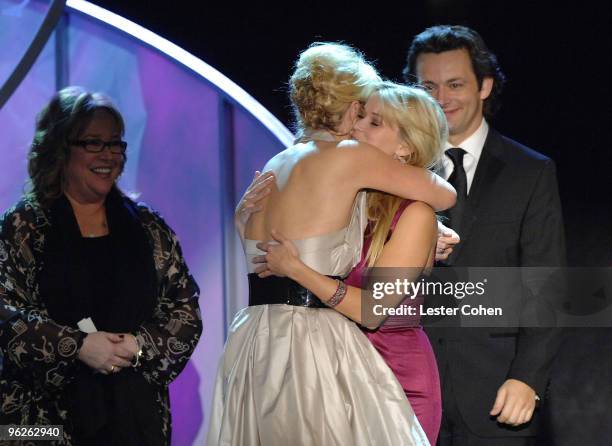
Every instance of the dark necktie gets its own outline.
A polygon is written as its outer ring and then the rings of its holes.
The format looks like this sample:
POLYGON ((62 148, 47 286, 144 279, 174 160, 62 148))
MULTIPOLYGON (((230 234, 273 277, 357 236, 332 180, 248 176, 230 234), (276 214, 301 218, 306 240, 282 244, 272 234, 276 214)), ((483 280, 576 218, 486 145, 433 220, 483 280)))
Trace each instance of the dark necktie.
POLYGON ((447 215, 449 219, 448 226, 458 232, 460 231, 460 226, 467 198, 467 178, 463 163, 463 159, 466 152, 460 148, 449 148, 445 152, 453 162, 454 169, 448 180, 453 186, 457 193, 456 205, 447 212, 447 215))

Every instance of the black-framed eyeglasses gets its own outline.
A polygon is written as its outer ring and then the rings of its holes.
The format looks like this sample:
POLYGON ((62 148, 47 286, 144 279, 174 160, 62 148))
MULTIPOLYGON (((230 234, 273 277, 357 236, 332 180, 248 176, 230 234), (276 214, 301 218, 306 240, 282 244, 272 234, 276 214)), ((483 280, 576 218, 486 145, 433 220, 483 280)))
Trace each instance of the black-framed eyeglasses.
POLYGON ((125 154, 127 147, 127 142, 120 140, 109 141, 105 141, 98 139, 85 139, 83 140, 78 140, 70 141, 70 144, 76 146, 83 148, 86 151, 90 153, 99 153, 103 151, 107 146, 112 154, 125 154))

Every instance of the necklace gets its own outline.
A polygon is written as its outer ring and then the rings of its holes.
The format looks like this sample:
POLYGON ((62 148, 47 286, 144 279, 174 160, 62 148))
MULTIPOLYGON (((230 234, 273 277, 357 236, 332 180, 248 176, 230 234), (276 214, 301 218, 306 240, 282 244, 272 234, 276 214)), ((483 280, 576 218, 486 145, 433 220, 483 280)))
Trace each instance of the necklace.
MULTIPOLYGON (((101 225, 102 231, 100 231, 106 234, 108 233, 108 226, 105 218, 101 225)), ((84 236, 87 238, 95 238, 103 236, 98 234, 93 233, 89 233, 84 236)))
POLYGON ((108 227, 106 214, 104 213, 102 216, 102 221, 98 224, 88 225, 88 231, 83 234, 83 237, 90 238, 95 238, 103 236, 108 234, 108 227))

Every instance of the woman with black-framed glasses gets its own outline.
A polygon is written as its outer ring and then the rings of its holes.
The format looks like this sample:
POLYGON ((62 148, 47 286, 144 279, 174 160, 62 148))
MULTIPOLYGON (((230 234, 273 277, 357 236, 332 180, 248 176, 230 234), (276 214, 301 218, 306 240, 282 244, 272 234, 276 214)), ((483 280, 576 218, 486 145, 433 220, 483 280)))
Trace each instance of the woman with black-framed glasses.
POLYGON ((116 182, 125 165, 127 144, 123 139, 125 121, 106 96, 71 86, 60 91, 39 114, 29 157, 30 192, 0 220, 0 346, 3 363, 0 378, 0 424, 35 425, 63 425, 63 438, 56 443, 85 445, 154 445, 170 443, 170 421, 168 385, 184 368, 199 339, 201 323, 197 301, 199 290, 186 265, 176 236, 159 215, 143 204, 134 202, 120 191, 116 182))
POLYGON ((118 139, 107 141, 95 138, 91 138, 70 141, 70 145, 77 146, 82 148, 86 151, 90 153, 101 153, 104 149, 109 148, 110 152, 114 154, 119 154, 124 155, 127 149, 127 142, 118 139))

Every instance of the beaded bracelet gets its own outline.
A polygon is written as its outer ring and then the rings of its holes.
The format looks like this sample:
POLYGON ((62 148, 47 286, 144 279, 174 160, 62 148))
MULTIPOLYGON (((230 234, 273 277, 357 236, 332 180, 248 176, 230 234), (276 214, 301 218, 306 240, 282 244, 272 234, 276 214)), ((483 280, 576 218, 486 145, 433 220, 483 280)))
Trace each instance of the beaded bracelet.
POLYGON ((331 308, 333 308, 340 304, 346 295, 347 289, 346 285, 342 280, 337 280, 338 284, 337 288, 334 294, 329 300, 324 303, 331 308))

